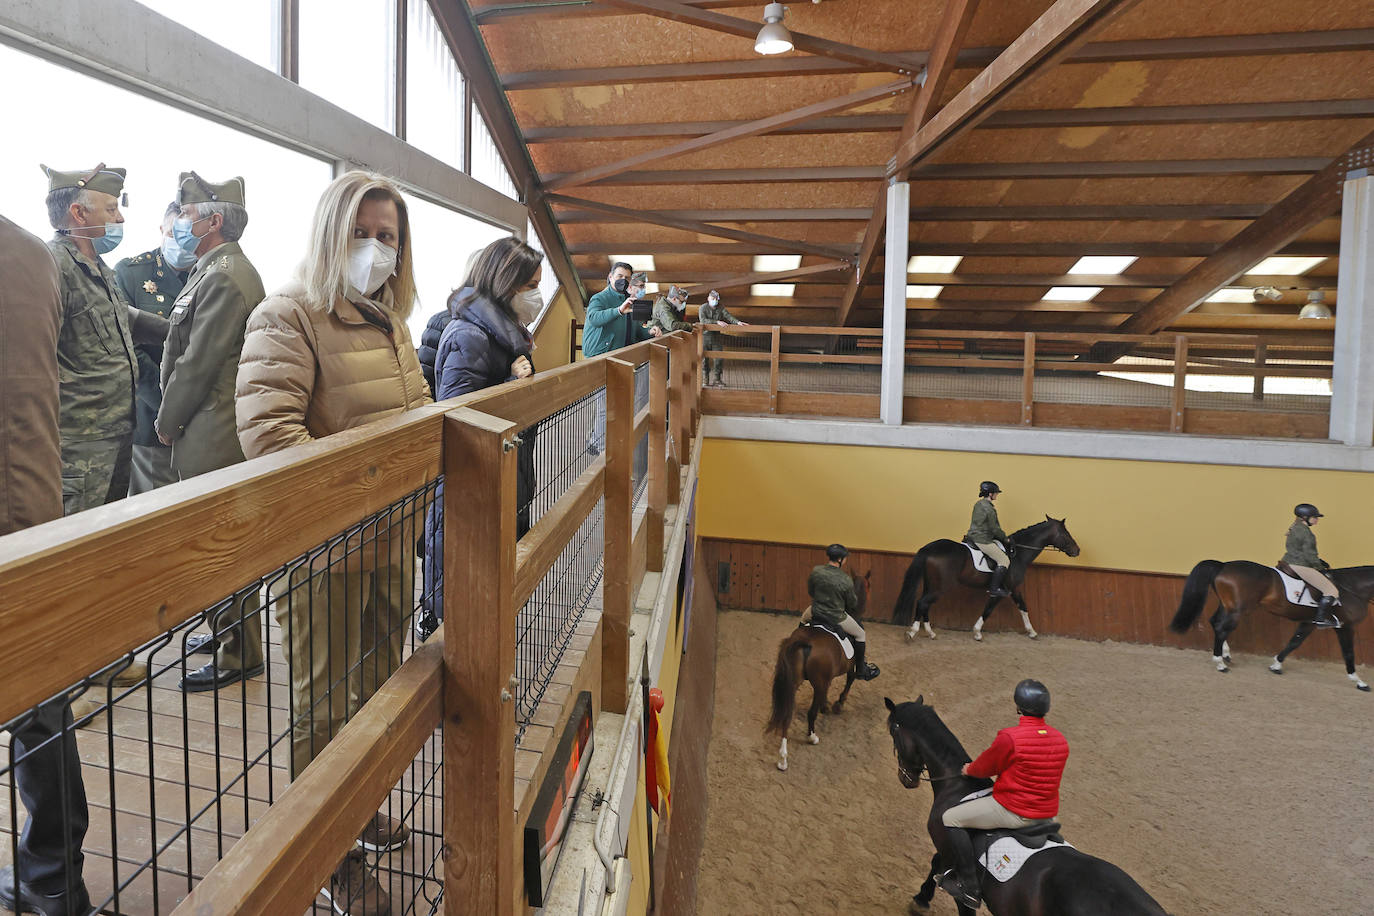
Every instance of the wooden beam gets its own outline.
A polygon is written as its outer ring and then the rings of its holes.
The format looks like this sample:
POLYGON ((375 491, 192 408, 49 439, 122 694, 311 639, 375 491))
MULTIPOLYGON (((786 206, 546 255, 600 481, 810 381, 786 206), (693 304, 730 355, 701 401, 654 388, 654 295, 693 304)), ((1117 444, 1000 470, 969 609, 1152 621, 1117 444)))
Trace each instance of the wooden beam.
MULTIPOLYGON (((921 127, 927 123, 936 111, 955 66, 958 54, 978 7, 979 0, 946 0, 942 15, 934 37, 930 59, 925 72, 926 77, 909 112, 897 142, 898 149, 903 148, 921 127)), ((901 168, 899 177, 904 181, 907 176, 907 169, 901 168)))
MULTIPOLYGON (((680 121, 611 125, 579 125, 529 128, 525 133, 526 143, 663 138, 692 138, 754 123, 753 121, 680 121)), ((818 118, 774 129, 770 133, 778 135, 885 132, 899 130, 903 118, 902 114, 866 114, 835 117, 818 118)))
MULTIPOLYGON (((774 56, 767 57, 757 56, 746 60, 694 61, 684 63, 516 72, 503 76, 503 84, 507 91, 553 88, 567 88, 600 85, 618 85, 742 78, 772 78, 788 76, 808 76, 886 72, 889 68, 813 56, 788 57, 774 56)), ((915 66, 923 65, 927 56, 923 51, 905 54, 915 66)))
POLYGON ((1105 221, 1128 220, 1151 221, 1240 220, 1252 220, 1263 214, 1267 208, 1264 204, 1188 204, 1055 206, 962 206, 914 207, 911 212, 911 219, 916 222, 1025 221, 1105 221))
MULTIPOLYGON (((910 177, 914 181, 955 180, 1055 179, 1188 177, 1220 175, 1267 175, 1308 174, 1318 171, 1330 162, 1330 158, 1308 157, 1262 158, 1139 161, 943 163, 927 165, 910 177)), ((689 183, 708 183, 707 179, 697 176, 689 183)))
POLYGON ((878 185, 877 197, 873 206, 869 222, 865 228, 863 239, 853 272, 850 278, 836 314, 836 326, 843 327, 847 325, 863 284, 868 275, 884 233, 886 221, 886 205, 887 183, 883 182, 878 185))
POLYGON ((713 280, 677 284, 689 289, 700 286, 706 286, 716 290, 746 287, 758 284, 778 283, 820 274, 827 274, 845 270, 851 266, 849 261, 834 260, 819 264, 805 265, 794 269, 752 273, 713 280))
POLYGON ((549 202, 611 217, 619 221, 647 223, 706 235, 710 235, 756 245, 778 251, 809 254, 830 258, 843 258, 846 253, 843 249, 731 229, 710 224, 700 220, 676 216, 667 212, 633 210, 612 205, 559 195, 548 195, 549 202))
MULTIPOLYGON (((1344 155, 1309 179, 1145 306, 1120 325, 1122 333, 1153 333, 1168 325, 1217 290, 1230 284, 1247 270, 1321 221, 1338 213, 1341 205, 1342 179, 1348 166, 1344 155)), ((1374 143, 1374 132, 1359 139, 1345 155, 1362 150, 1374 143)))
MULTIPOLYGON (((972 274, 950 273, 909 273, 907 283, 914 285, 938 286, 1005 287, 1084 287, 1164 289, 1180 278, 1174 275, 1094 274, 972 274)), ((1336 276, 1303 276, 1246 274, 1233 285, 1249 287, 1270 286, 1293 289, 1335 289, 1336 276)))
POLYGON ((520 196, 525 203, 543 249, 577 316, 584 315, 587 294, 572 264, 566 243, 548 206, 541 199, 542 187, 536 170, 468 4, 465 0, 428 0, 436 22, 454 59, 461 63, 465 86, 469 88, 520 196))
MULTIPOLYGON (((550 19, 608 17, 624 15, 623 11, 606 4, 584 0, 526 0, 526 2, 503 3, 478 9, 474 15, 480 25, 527 17, 537 17, 550 19)), ((679 0, 682 4, 704 9, 720 9, 756 5, 753 0, 679 0)))
POLYGON ((638 215, 648 213, 658 217, 694 222, 857 222, 866 221, 870 215, 868 209, 835 207, 756 208, 641 211, 605 206, 591 206, 597 202, 559 196, 553 201, 588 211, 576 214, 558 214, 559 221, 565 224, 621 222, 645 222, 638 215))
POLYGON ((742 123, 728 128, 649 151, 615 162, 582 170, 544 186, 550 191, 599 180, 653 162, 706 149, 735 140, 767 133, 826 114, 855 107, 908 90, 913 84, 909 78, 864 89, 839 97, 824 100, 767 117, 742 123))
MULTIPOLYGON (((628 10, 688 24, 749 39, 755 38, 761 26, 760 21, 727 16, 687 5, 675 0, 600 0, 606 4, 628 10)), ((873 66, 903 74, 912 74, 920 70, 922 64, 902 55, 876 51, 826 39, 791 30, 792 46, 797 50, 832 59, 873 66)))
MULTIPOLYGON (((1220 247, 1220 242, 1179 242, 1126 241, 1118 242, 938 242, 922 241, 912 244, 911 254, 956 255, 969 257, 1048 258, 1076 258, 1084 256, 1127 256, 1168 258, 1207 257, 1220 247)), ((598 241, 570 245, 570 253, 575 256, 623 255, 630 248, 637 253, 668 257, 676 255, 705 255, 729 257, 769 253, 772 249, 750 243, 730 242, 598 241)), ((1300 240, 1289 244, 1274 254, 1301 256, 1338 257, 1339 243, 1317 240, 1300 240)))
POLYGON ((1011 92, 1055 66, 1119 13, 1134 5, 1139 0, 1058 0, 1034 22, 932 119, 900 144, 888 167, 888 175, 903 174, 985 119, 1004 103, 1011 92))

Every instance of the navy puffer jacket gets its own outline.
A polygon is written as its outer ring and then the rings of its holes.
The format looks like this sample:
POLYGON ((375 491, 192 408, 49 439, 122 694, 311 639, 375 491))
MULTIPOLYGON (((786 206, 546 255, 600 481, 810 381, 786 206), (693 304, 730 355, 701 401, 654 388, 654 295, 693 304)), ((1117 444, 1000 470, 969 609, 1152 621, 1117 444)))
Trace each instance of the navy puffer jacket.
POLYGON ((438 348, 444 331, 453 319, 450 311, 446 308, 430 317, 421 335, 417 352, 423 375, 430 389, 431 394, 437 401, 438 397, 435 368, 438 348))

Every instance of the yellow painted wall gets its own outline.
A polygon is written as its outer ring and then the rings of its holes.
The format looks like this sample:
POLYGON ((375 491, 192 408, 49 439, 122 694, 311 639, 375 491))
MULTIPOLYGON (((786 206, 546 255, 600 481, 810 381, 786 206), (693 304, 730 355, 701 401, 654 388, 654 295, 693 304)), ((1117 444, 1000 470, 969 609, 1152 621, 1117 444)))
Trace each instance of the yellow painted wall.
POLYGON ((1042 561, 1101 568, 1185 574, 1201 559, 1250 559, 1271 564, 1280 558, 1294 503, 1315 502, 1327 516, 1315 528, 1324 559, 1336 567, 1374 563, 1374 538, 1369 537, 1367 507, 1374 504, 1374 474, 1366 473, 834 445, 707 439, 702 448, 697 524, 699 536, 800 544, 840 542, 854 548, 909 552, 938 537, 959 538, 965 533, 980 480, 995 479, 1005 491, 997 501, 1000 520, 1008 533, 1051 515, 1064 518, 1083 552, 1075 560, 1047 551, 1042 561))
POLYGON ((535 348, 533 355, 535 364, 539 371, 546 371, 568 363, 571 337, 571 322, 574 314, 565 291, 560 287, 553 303, 539 325, 534 336, 535 348))

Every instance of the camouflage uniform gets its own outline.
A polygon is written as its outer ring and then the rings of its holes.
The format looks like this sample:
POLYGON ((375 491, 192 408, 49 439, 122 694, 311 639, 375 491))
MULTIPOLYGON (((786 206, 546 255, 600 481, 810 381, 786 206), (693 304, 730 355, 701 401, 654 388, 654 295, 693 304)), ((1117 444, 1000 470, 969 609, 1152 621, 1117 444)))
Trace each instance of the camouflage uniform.
MULTIPOLYGON (((721 321, 731 325, 737 325, 741 323, 739 319, 733 316, 718 300, 714 306, 707 302, 700 307, 698 316, 699 320, 709 328, 721 321)), ((719 358, 706 358, 705 366, 708 384, 722 385, 722 379, 724 360, 719 358)), ((704 335, 704 348, 708 350, 721 350, 724 336, 717 331, 707 330, 704 335)))
MULTIPOLYGON (((161 344, 136 345, 139 369, 136 400, 130 496, 178 481, 171 462, 171 449, 158 440, 154 425, 162 399, 160 372, 163 348, 161 344)), ((128 301, 141 310, 167 318, 186 281, 187 271, 179 271, 167 264, 159 248, 121 261, 114 268, 120 290, 128 301)))
POLYGON ((653 306, 653 318, 651 326, 658 326, 664 335, 680 330, 691 331, 695 325, 684 320, 686 310, 679 312, 666 296, 660 295, 653 306))

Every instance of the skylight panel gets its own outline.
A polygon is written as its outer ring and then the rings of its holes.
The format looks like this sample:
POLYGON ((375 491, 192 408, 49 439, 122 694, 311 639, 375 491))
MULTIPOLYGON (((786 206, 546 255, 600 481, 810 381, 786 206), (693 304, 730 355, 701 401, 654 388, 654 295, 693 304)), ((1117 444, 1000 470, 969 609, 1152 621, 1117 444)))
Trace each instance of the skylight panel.
POLYGON ((656 270, 655 260, 654 255, 620 255, 610 256, 609 260, 611 264, 618 262, 629 263, 634 271, 639 271, 652 272, 656 270))
POLYGON ((1079 302, 1089 301, 1102 291, 1103 287, 1053 287, 1041 298, 1046 301, 1079 302))
POLYGON ((1324 257, 1274 256, 1264 259, 1248 272, 1260 275, 1279 275, 1294 276, 1304 274, 1325 260, 1324 257))
POLYGON ((954 272, 963 259, 963 256, 915 255, 908 260, 908 273, 937 273, 946 274, 954 272))
POLYGON ((1138 259, 1134 256, 1086 256, 1081 258, 1069 269, 1068 274, 1113 275, 1120 274, 1138 259))
POLYGON ((1206 302, 1233 303, 1250 303, 1254 301, 1253 290, 1246 288, 1239 288, 1229 287, 1218 290, 1206 298, 1206 302))
POLYGON ((934 299, 938 297, 944 287, 939 285, 906 285, 906 297, 909 299, 934 299))

